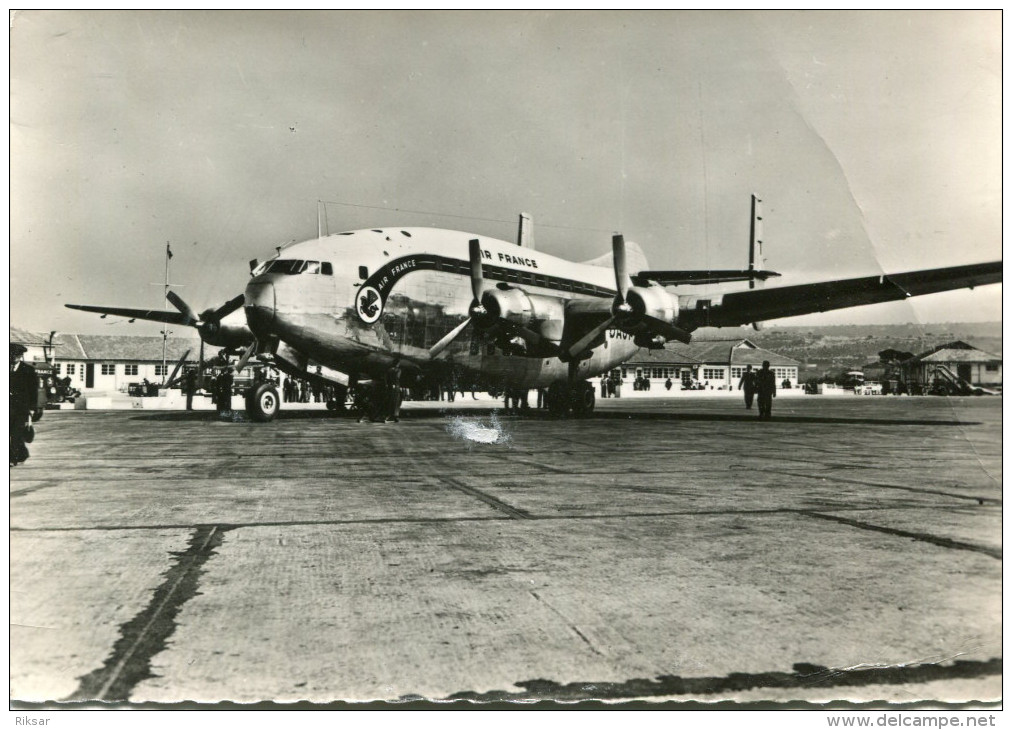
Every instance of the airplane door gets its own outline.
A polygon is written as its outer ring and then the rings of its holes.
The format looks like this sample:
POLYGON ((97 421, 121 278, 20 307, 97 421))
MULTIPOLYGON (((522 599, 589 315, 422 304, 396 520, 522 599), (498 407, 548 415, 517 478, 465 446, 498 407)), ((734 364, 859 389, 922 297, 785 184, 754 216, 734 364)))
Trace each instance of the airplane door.
POLYGON ((89 389, 94 387, 94 363, 86 363, 85 383, 85 387, 89 389))

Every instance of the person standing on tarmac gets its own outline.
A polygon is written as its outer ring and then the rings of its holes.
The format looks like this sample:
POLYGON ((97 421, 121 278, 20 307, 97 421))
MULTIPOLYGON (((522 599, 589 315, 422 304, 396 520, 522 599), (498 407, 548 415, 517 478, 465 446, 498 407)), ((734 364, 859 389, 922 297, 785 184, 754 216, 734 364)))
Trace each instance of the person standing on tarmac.
POLYGON ((195 370, 191 369, 187 369, 184 377, 186 401, 186 411, 193 411, 193 398, 196 391, 197 376, 195 370))
POLYGON ((393 365, 386 373, 386 384, 387 396, 386 400, 387 410, 387 414, 384 422, 399 422, 399 415, 401 406, 402 398, 400 379, 401 379, 401 370, 399 362, 395 361, 393 365))
POLYGON ((217 410, 219 416, 231 411, 231 402, 233 382, 233 377, 231 367, 226 367, 219 376, 217 391, 217 410))
POLYGON ((769 361, 763 361, 762 368, 756 375, 756 390, 758 397, 758 401, 759 419, 771 419, 772 400, 776 397, 776 382, 774 372, 769 368, 770 364, 769 361))
POLYGON ((747 365, 746 370, 739 381, 738 390, 744 390, 744 399, 746 409, 751 410, 756 389, 756 383, 757 373, 753 371, 751 365, 747 365))
POLYGON ((31 417, 38 404, 38 381, 34 368, 21 361, 28 348, 13 342, 10 346, 9 417, 9 451, 10 467, 25 461, 30 457, 25 441, 31 427, 31 417))

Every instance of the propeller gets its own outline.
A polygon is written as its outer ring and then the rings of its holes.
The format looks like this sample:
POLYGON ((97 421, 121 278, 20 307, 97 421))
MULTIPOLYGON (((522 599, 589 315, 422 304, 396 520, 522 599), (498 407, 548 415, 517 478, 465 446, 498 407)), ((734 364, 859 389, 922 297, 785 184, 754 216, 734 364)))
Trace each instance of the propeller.
MULTIPOLYGON (((471 239, 469 243, 470 276, 473 299, 469 307, 469 317, 453 329, 433 345, 429 351, 430 358, 435 358, 453 342, 466 328, 469 324, 474 323, 483 328, 489 329, 498 325, 502 326, 507 334, 514 337, 519 336, 528 347, 546 346, 550 343, 541 334, 517 324, 509 322, 502 318, 499 307, 494 297, 487 298, 492 288, 486 286, 483 271, 482 254, 479 239, 471 239)), ((508 285, 500 284, 499 287, 510 289, 508 285)))
POLYGON ((470 277, 473 299, 469 307, 469 317, 451 331, 432 346, 429 351, 430 358, 435 358, 455 340, 472 321, 479 320, 488 316, 488 311, 481 302, 485 289, 482 262, 482 257, 479 239, 470 239, 469 245, 470 277))
POLYGON ((258 342, 254 339, 244 351, 235 367, 235 371, 237 374, 242 371, 257 348, 258 342))
MULTIPOLYGON (((689 342, 692 337, 689 333, 667 321, 642 313, 637 314, 637 308, 630 303, 629 296, 632 283, 627 271, 626 249, 623 235, 615 234, 612 241, 614 270, 617 294, 612 307, 612 315, 589 331, 567 349, 565 353, 570 360, 578 359, 604 331, 631 318, 646 325, 650 332, 670 340, 689 342)), ((639 310, 644 308, 641 300, 639 310)), ((634 299, 639 299, 634 292, 634 299)))
POLYGON ((164 385, 169 388, 173 382, 174 382, 179 371, 182 367, 191 351, 190 349, 187 349, 176 364, 170 376, 164 381, 164 385))
POLYGON ((613 326, 617 320, 632 313, 632 309, 627 300, 628 292, 632 284, 627 272, 625 243, 623 234, 615 234, 612 241, 613 259, 617 295, 612 307, 612 316, 593 328, 571 346, 566 353, 571 360, 576 358, 588 349, 591 343, 595 340, 606 330, 613 326))
POLYGON ((244 295, 241 294, 228 301, 216 309, 208 309, 198 315, 182 298, 173 291, 169 291, 166 295, 167 300, 183 315, 182 324, 195 327, 201 336, 202 341, 209 338, 213 339, 220 329, 221 321, 226 317, 242 307, 244 303, 244 295))
POLYGON ((197 384, 197 387, 203 388, 204 366, 204 339, 200 340, 199 352, 197 376, 196 380, 197 384))

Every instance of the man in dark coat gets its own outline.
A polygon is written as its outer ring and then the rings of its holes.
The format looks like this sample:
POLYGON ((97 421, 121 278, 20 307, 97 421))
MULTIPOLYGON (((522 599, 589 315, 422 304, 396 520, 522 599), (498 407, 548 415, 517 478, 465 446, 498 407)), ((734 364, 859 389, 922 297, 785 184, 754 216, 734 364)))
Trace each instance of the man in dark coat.
POLYGON ((395 361, 391 368, 386 372, 386 416, 384 421, 390 421, 399 422, 399 417, 402 399, 401 386, 401 368, 398 362, 395 361))
POLYGON ((758 398, 759 419, 771 419, 772 399, 776 397, 776 382, 774 373, 769 367, 769 361, 763 361, 762 368, 756 375, 756 390, 758 398))
POLYGON ((746 370, 739 382, 738 389, 744 391, 745 408, 750 410, 752 406, 756 388, 756 381, 757 373, 753 371, 751 365, 747 365, 746 370))
POLYGON ((219 376, 217 387, 217 397, 216 401, 218 414, 222 416, 226 413, 231 411, 231 403, 233 383, 233 375, 230 367, 226 367, 219 376))
POLYGON ((31 416, 37 406, 38 396, 38 382, 34 368, 24 363, 22 359, 27 350, 21 344, 10 344, 9 424, 10 465, 14 466, 28 459, 30 454, 24 442, 31 424, 31 416))

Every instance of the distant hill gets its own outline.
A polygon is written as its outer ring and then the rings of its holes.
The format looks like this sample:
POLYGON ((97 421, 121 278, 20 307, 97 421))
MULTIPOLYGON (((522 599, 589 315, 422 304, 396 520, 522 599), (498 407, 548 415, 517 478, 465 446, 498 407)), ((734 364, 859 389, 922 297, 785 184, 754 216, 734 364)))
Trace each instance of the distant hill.
MULTIPOLYGON (((1001 322, 947 323, 913 323, 886 325, 777 326, 757 332, 748 327, 733 331, 762 347, 798 360, 802 365, 799 375, 804 379, 856 368, 871 362, 878 362, 878 352, 887 349, 894 349, 918 354, 952 341, 961 340, 984 351, 1001 357, 1002 351, 1001 322)), ((731 329, 701 329, 694 334, 694 339, 728 339, 731 329)))

